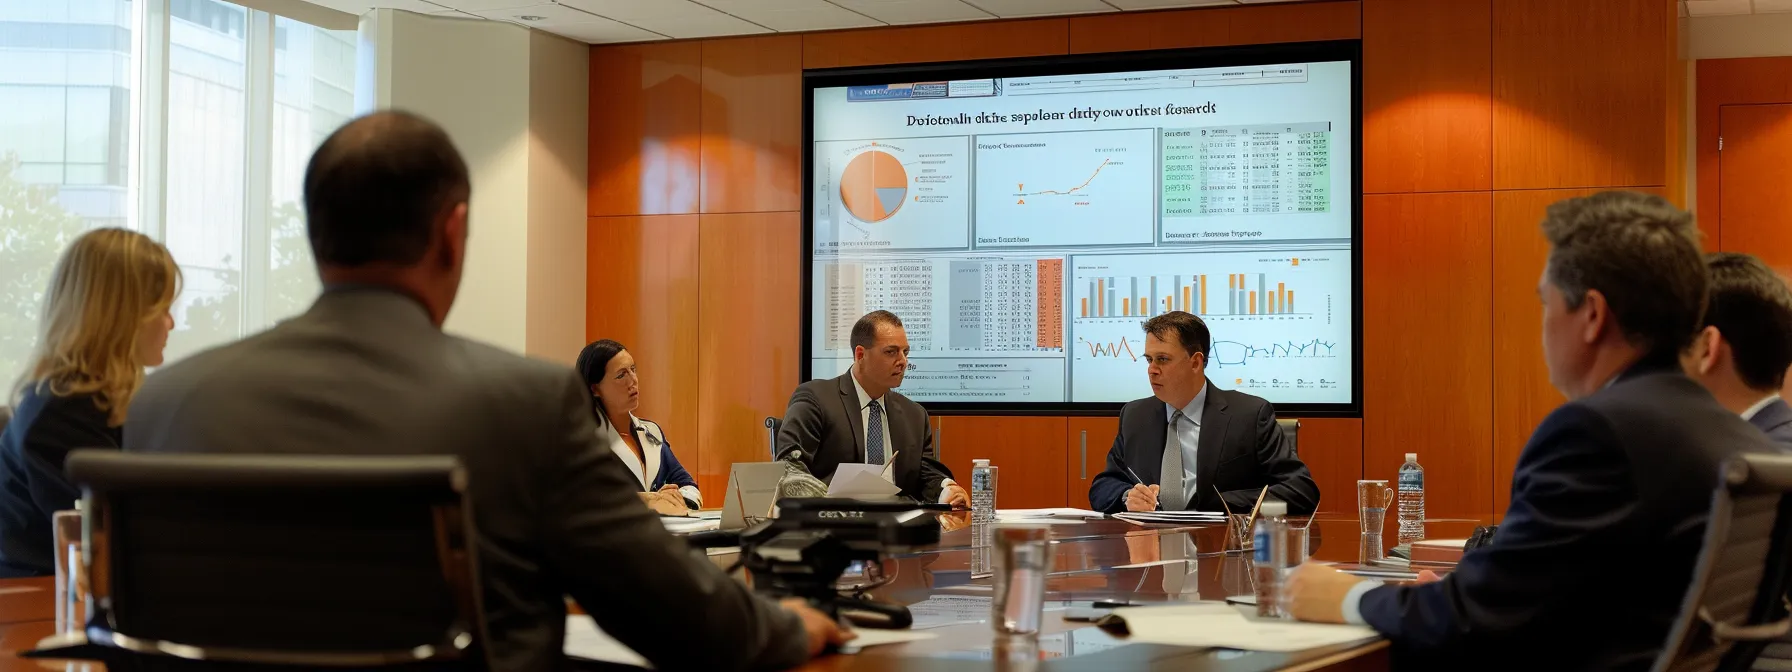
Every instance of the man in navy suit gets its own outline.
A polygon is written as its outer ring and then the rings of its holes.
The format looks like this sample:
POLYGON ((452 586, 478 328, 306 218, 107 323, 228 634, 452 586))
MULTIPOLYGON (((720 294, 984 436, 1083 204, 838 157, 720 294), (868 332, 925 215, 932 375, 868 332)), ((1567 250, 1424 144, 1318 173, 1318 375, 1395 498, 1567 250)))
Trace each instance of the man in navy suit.
POLYGON ((1687 373, 1705 386, 1722 405, 1751 423, 1787 449, 1792 451, 1792 408, 1781 399, 1780 390, 1792 365, 1792 294, 1783 280, 1755 256, 1736 253, 1714 253, 1706 256, 1711 282, 1704 326, 1682 359, 1687 373))
POLYGON ((1690 216, 1657 197, 1630 192, 1606 192, 1550 205, 1541 229, 1552 247, 1540 281, 1543 352, 1551 383, 1569 399, 1539 425, 1517 461, 1508 510, 1491 544, 1464 555, 1456 570, 1440 581, 1389 587, 1309 563, 1296 571, 1289 586, 1292 613, 1302 620, 1365 623, 1393 641, 1396 664, 1414 669, 1514 669, 1524 666, 1580 670, 1644 670, 1656 659, 1682 603, 1702 541, 1720 463, 1739 452, 1774 452, 1773 444, 1681 371, 1678 359, 1700 327, 1708 281, 1690 216))

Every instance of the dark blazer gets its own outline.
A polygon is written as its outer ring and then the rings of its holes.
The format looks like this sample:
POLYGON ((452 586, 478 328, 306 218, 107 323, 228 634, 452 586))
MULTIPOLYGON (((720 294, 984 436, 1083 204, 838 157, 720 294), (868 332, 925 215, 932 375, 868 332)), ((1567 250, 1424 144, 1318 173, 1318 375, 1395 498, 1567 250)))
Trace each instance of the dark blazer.
POLYGON ((98 408, 92 395, 58 397, 34 386, 26 389, 11 421, 0 434, 0 579, 50 575, 55 572, 54 537, 51 518, 56 511, 72 509, 81 492, 64 477, 64 463, 69 451, 87 448, 119 448, 122 430, 108 425, 108 413, 98 408))
POLYGON ((1775 451, 1769 441, 1682 373, 1671 355, 1635 365, 1609 386, 1584 399, 1562 405, 1543 420, 1517 460, 1509 506, 1491 545, 1466 554, 1444 581, 1422 585, 1377 587, 1364 594, 1359 606, 1364 620, 1396 644, 1396 660, 1415 669, 1519 669, 1538 666, 1540 652, 1549 651, 1544 667, 1566 670, 1645 670, 1653 663, 1681 606, 1700 547, 1721 462, 1736 453, 1775 451))
POLYGON ((640 484, 599 438, 587 389, 570 367, 529 359, 441 332, 416 301, 392 291, 360 288, 328 290, 305 314, 248 339, 176 363, 150 376, 134 401, 124 439, 127 450, 140 452, 393 455, 444 454, 459 456, 470 475, 469 492, 477 533, 493 670, 562 670, 566 597, 571 596, 606 631, 662 669, 760 669, 792 666, 806 660, 806 636, 798 617, 755 595, 677 538, 639 501, 640 484), (702 646, 668 633, 702 633, 702 646))
MULTIPOLYGON (((802 450, 802 461, 813 475, 824 480, 830 480, 838 465, 844 462, 864 463, 866 459, 861 403, 850 371, 837 378, 811 381, 800 384, 792 395, 777 436, 778 458, 785 459, 794 450, 802 450)), ((885 449, 896 451, 892 476, 903 495, 924 502, 938 502, 945 479, 953 477, 950 470, 937 460, 927 410, 892 389, 884 398, 885 420, 888 424, 891 444, 885 449)))
POLYGON ((1761 409, 1748 422, 1761 430, 1771 439, 1781 445, 1783 449, 1792 450, 1792 408, 1783 399, 1774 401, 1761 409))
MULTIPOLYGON (((1319 499, 1318 485, 1286 441, 1276 421, 1274 407, 1267 400, 1244 393, 1217 389, 1210 379, 1202 414, 1196 469, 1198 489, 1188 510, 1224 511, 1215 487, 1224 494, 1228 506, 1235 511, 1252 509, 1264 485, 1269 487, 1269 496, 1287 502, 1290 514, 1312 513, 1319 499)), ((1133 471, 1148 485, 1158 484, 1168 430, 1167 404, 1153 396, 1124 404, 1120 414, 1119 431, 1108 455, 1106 469, 1093 480, 1089 495, 1091 508, 1111 514, 1125 511, 1125 493, 1134 486, 1133 471)))

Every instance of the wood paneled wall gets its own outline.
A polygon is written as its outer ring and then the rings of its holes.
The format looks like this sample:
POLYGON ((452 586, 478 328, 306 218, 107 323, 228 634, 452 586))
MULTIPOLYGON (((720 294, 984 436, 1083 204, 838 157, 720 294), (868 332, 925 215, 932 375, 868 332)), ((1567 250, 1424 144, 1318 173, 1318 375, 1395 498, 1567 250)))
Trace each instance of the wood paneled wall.
MULTIPOLYGON (((1537 227, 1543 205, 1562 197, 1615 187, 1661 190, 1674 181, 1675 20, 1668 0, 1360 0, 1135 13, 599 47, 592 49, 590 336, 623 339, 643 364, 643 414, 664 424, 680 457, 710 492, 722 488, 731 462, 766 459, 763 416, 780 414, 797 377, 800 264, 800 77, 801 69, 1148 49, 1362 38, 1364 46, 1364 418, 1304 420, 1300 451, 1322 486, 1324 511, 1352 511, 1356 478, 1392 478, 1404 452, 1418 452, 1429 473, 1432 515, 1479 515, 1503 511, 1515 460, 1537 419, 1559 403, 1539 358, 1535 288, 1544 249, 1537 227)), ((1001 450, 1005 505, 1086 504, 1085 463, 1092 478, 1113 436, 1110 418, 955 418, 935 419, 948 465, 967 468, 971 450, 1001 450), (1011 454, 1040 457, 1022 465, 1011 454)))

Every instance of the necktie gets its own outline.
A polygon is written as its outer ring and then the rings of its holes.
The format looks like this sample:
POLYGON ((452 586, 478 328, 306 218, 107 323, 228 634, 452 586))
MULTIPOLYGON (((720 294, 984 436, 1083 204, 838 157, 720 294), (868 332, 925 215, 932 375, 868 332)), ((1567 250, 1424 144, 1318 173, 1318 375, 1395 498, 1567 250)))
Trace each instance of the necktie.
POLYGON ((1178 423, 1186 416, 1179 410, 1174 412, 1171 420, 1168 424, 1159 482, 1160 486, 1159 501, 1164 511, 1178 511, 1186 509, 1187 505, 1184 483, 1183 453, 1177 430, 1178 423))
POLYGON ((866 442, 867 464, 881 465, 885 463, 884 453, 885 447, 883 441, 883 415, 879 400, 874 400, 869 403, 866 442))

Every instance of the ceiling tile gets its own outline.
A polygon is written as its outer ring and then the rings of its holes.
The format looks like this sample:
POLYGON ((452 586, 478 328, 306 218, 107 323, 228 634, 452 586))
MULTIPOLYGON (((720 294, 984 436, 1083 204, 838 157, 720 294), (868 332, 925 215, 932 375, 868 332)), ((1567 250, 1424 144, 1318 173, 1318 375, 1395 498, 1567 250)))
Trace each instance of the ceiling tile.
POLYGON ((1109 3, 1124 10, 1141 10, 1228 5, 1238 4, 1233 0, 1108 0, 1109 3))
POLYGON ((774 30, 785 32, 822 30, 882 26, 883 22, 821 0, 697 0, 701 4, 774 30))
POLYGON ((602 17, 598 17, 560 5, 551 3, 545 3, 513 8, 472 12, 486 18, 542 28, 553 25, 572 24, 603 21, 602 17))
POLYGON ((749 34, 770 33, 770 29, 687 0, 558 0, 566 5, 610 19, 675 38, 695 38, 749 34))
POLYGON ((370 0, 369 4, 377 8, 386 8, 402 10, 418 13, 430 13, 453 9, 422 0, 370 0))
POLYGON ((1686 5, 1689 16, 1703 16, 1749 14, 1751 11, 1750 0, 1688 0, 1686 5))
POLYGON ((834 4, 891 24, 910 24, 976 20, 996 18, 991 14, 957 0, 829 0, 834 4))
POLYGON ((1769 13, 1792 12, 1792 0, 1754 0, 1754 11, 1757 13, 1769 13))
POLYGON ((364 14, 374 6, 373 0, 309 0, 313 3, 324 7, 356 15, 364 14))
POLYGON ((657 34, 614 21, 601 20, 596 22, 561 24, 545 28, 549 32, 584 42, 594 44, 618 42, 635 42, 665 39, 657 34))
POLYGON ((1001 17, 1016 17, 1067 14, 1081 14, 1116 11, 1114 7, 1099 0, 964 0, 966 3, 1001 17))
POLYGON ((508 9, 545 3, 549 0, 429 0, 432 2, 466 12, 476 12, 508 9))

